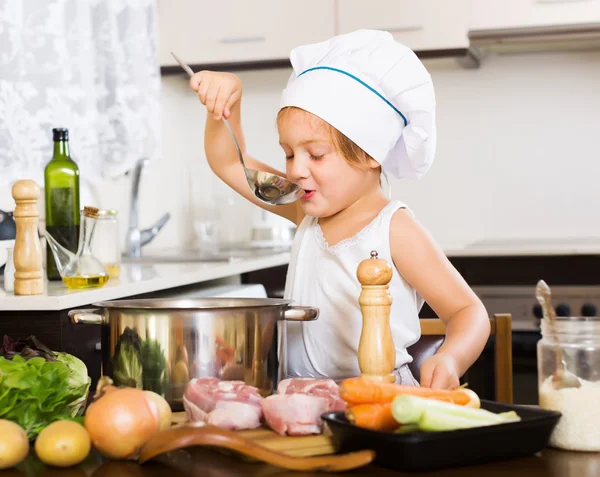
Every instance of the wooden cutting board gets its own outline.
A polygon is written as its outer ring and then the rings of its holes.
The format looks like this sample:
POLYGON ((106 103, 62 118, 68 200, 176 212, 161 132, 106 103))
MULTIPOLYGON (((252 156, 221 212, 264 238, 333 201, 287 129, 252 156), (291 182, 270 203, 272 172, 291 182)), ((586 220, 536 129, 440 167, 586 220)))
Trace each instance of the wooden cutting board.
MULTIPOLYGON (((331 454, 335 454, 335 450, 330 433, 326 427, 323 435, 301 436, 281 436, 269 428, 263 427, 257 429, 238 431, 240 435, 268 448, 292 456, 298 456, 305 457, 331 454)), ((185 412, 174 412, 172 420, 173 427, 187 423, 187 416, 185 412)))

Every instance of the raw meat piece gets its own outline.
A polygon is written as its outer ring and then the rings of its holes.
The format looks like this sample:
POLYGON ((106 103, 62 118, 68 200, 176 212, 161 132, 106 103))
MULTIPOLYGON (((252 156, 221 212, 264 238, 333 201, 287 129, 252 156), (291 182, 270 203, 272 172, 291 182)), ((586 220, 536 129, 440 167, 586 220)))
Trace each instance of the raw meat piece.
POLYGON ((338 385, 332 379, 290 378, 280 382, 278 386, 278 393, 261 401, 266 423, 274 430, 281 435, 295 435, 318 434, 322 432, 323 424, 320 416, 324 413, 330 411, 344 411, 347 404, 340 398, 338 385))
POLYGON ((195 405, 192 401, 188 400, 184 394, 183 398, 183 402, 184 408, 186 412, 188 420, 191 422, 208 422, 208 413, 202 410, 199 406, 195 405))
POLYGON ((339 394, 339 387, 333 380, 329 379, 297 378, 289 378, 281 381, 278 386, 278 394, 285 394, 289 395, 299 393, 326 398, 328 405, 327 411, 345 411, 347 404, 341 398, 339 394))
POLYGON ((257 388, 247 385, 241 381, 222 381, 217 378, 195 378, 190 381, 186 387, 183 398, 183 403, 189 420, 205 422, 229 429, 249 429, 259 427, 263 416, 261 403, 264 399, 260 394, 257 388))
POLYGON ((323 422, 320 416, 327 411, 328 404, 326 398, 304 394, 296 393, 287 395, 281 394, 275 394, 268 397, 262 401, 262 406, 266 422, 270 428, 282 436, 289 435, 297 435, 320 434, 323 428, 323 422))
POLYGON ((209 413, 207 423, 223 428, 233 430, 248 429, 252 429, 260 427, 263 414, 261 406, 256 405, 243 402, 231 401, 218 401, 214 410, 209 413))

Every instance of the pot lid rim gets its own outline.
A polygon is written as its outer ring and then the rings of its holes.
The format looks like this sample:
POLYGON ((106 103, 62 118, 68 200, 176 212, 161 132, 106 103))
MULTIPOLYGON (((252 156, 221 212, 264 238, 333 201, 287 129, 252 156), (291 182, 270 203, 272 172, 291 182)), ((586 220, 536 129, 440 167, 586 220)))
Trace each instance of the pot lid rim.
POLYGON ((114 309, 163 310, 183 310, 187 311, 194 310, 199 310, 203 311, 212 310, 238 309, 249 308, 259 308, 279 306, 287 306, 291 304, 291 300, 275 298, 241 298, 219 297, 204 297, 202 298, 156 298, 121 300, 115 300, 96 302, 90 305, 94 307, 114 309))

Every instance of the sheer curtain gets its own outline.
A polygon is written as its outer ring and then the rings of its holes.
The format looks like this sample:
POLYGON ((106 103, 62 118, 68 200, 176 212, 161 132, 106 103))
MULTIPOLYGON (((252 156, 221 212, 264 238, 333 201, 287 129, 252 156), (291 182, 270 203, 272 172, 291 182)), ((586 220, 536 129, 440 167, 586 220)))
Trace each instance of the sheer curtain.
POLYGON ((158 56, 158 28, 156 0, 0 0, 0 187, 6 187, 16 179, 31 178, 43 185, 43 168, 52 155, 52 127, 65 127, 69 129, 72 155, 87 180, 109 179, 125 173, 141 157, 154 158, 160 151, 159 111, 160 70, 158 56))

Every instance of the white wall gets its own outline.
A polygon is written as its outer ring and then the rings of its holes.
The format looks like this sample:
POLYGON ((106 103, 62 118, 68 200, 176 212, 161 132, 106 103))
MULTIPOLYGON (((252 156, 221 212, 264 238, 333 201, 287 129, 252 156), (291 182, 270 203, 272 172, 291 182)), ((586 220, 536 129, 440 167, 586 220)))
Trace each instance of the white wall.
MULTIPOLYGON (((438 153, 433 167, 423 180, 393 182, 393 197, 406 201, 443 246, 457 247, 482 238, 600 237, 600 220, 596 220, 600 199, 600 159, 598 151, 600 132, 600 52, 589 53, 547 54, 487 58, 479 70, 463 70, 451 60, 432 60, 425 63, 433 77, 438 103, 438 153)), ((193 220, 213 217, 217 204, 222 204, 218 214, 222 221, 233 224, 233 233, 243 239, 248 239, 255 207, 238 199, 215 179, 205 162, 203 151, 204 111, 183 76, 164 76, 162 98, 163 158, 148 168, 143 177, 140 195, 141 226, 149 226, 165 212, 170 211, 173 218, 147 250, 192 245, 195 239, 193 220)), ((275 121, 280 91, 287 81, 289 69, 239 73, 244 82, 243 119, 249 152, 269 164, 284 168, 284 157, 278 145, 275 121)), ((125 177, 83 194, 83 201, 120 209, 123 236, 128 220, 130 178, 125 177)), ((0 208, 12 210, 14 206, 8 190, 0 190, 0 208)))
POLYGON ((395 195, 407 201, 443 245, 462 245, 478 239, 499 238, 531 238, 600 237, 600 223, 597 219, 600 202, 600 165, 598 150, 600 131, 600 53, 529 55, 491 58, 478 70, 462 70, 443 62, 428 63, 437 92, 439 145, 435 166, 420 183, 404 182, 397 185, 395 195))

